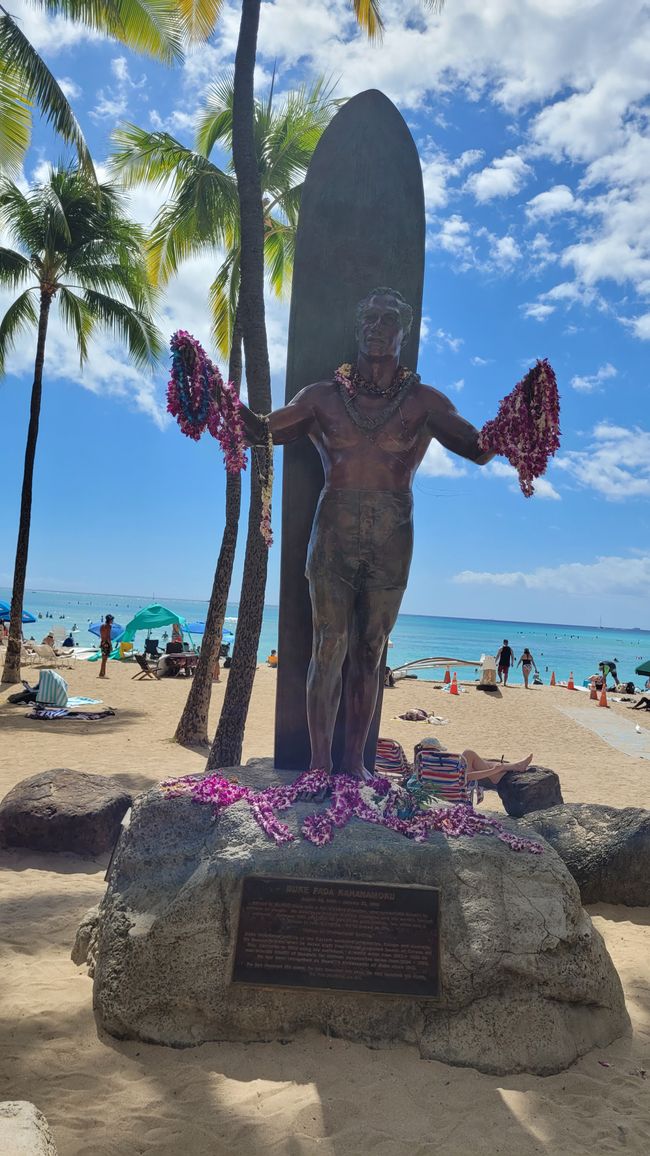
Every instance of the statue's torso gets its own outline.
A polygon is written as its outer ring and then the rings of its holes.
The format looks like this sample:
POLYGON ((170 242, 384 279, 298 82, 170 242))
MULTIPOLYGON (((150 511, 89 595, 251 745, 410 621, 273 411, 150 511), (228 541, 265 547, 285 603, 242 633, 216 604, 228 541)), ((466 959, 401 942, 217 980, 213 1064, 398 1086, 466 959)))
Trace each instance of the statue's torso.
MULTIPOLYGON (((313 408, 315 422, 310 434, 322 460, 326 489, 388 490, 410 490, 415 473, 425 454, 432 437, 427 421, 429 410, 427 394, 433 393, 426 386, 414 385, 397 412, 379 429, 368 434, 356 426, 348 413, 335 382, 322 382, 313 387, 313 408)), ((385 407, 385 399, 359 395, 354 401, 360 414, 373 417, 385 407)))

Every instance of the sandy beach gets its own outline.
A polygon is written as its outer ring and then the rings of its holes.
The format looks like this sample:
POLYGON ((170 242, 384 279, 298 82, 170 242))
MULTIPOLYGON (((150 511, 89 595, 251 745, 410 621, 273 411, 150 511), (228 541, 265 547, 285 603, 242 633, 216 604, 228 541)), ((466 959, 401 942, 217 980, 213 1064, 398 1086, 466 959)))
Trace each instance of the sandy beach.
MULTIPOLYGON (((291 1156, 375 1154, 493 1154, 648 1152, 650 1143, 650 909, 599 906, 589 909, 622 977, 634 1033, 584 1057, 568 1071, 552 1077, 494 1077, 420 1060, 415 1050, 402 1045, 383 1052, 310 1033, 288 1044, 206 1045, 184 1052, 98 1036, 92 1010, 92 981, 69 958, 75 932, 83 913, 103 896, 105 863, 71 856, 0 852, 1 970, 0 1099, 32 1099, 49 1119, 61 1156, 126 1156, 155 1152, 158 1156, 269 1153, 291 1156)), ((472 747, 489 756, 516 758, 533 751, 535 761, 559 772, 565 800, 650 807, 650 716, 615 703, 605 713, 581 694, 545 687, 527 692, 516 686, 496 695, 479 694, 472 687, 455 699, 428 683, 408 681, 385 695, 381 734, 399 739, 408 752, 423 734, 435 734, 450 750, 472 747), (395 720, 396 715, 415 705, 450 720, 441 726, 395 720), (608 738, 599 733, 607 716, 608 738)), ((6 705, 7 687, 0 692, 0 797, 22 778, 55 766, 112 775, 137 792, 165 777, 200 771, 206 755, 179 747, 170 740, 187 691, 185 680, 132 681, 133 666, 110 663, 108 681, 99 682, 95 664, 80 663, 63 672, 73 694, 95 696, 116 709, 115 717, 94 724, 42 723, 25 719, 26 708, 6 705)), ((243 757, 270 756, 276 672, 258 668, 243 757)), ((214 687, 211 724, 216 725, 224 683, 214 687)), ((492 809, 500 804, 492 791, 486 799, 492 809)))

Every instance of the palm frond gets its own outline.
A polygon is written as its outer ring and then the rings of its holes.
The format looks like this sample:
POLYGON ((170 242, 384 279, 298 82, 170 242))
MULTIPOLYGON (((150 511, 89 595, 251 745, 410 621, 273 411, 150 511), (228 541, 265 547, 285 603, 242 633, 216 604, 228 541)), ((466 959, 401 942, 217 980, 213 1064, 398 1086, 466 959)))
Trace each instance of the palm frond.
POLYGON ((178 181, 191 162, 194 153, 168 133, 146 131, 130 123, 124 123, 116 129, 112 135, 112 140, 116 146, 109 160, 111 170, 120 177, 121 182, 127 188, 140 183, 163 184, 171 177, 176 176, 178 181))
POLYGON ((141 367, 151 366, 159 359, 163 350, 163 342, 159 332, 151 320, 145 313, 111 297, 88 288, 84 293, 85 302, 93 317, 95 322, 113 333, 119 340, 124 341, 135 364, 141 367))
MULTIPOLYGON (((131 49, 169 64, 181 60, 183 56, 183 38, 190 38, 189 26, 179 12, 179 4, 172 0, 32 0, 40 7, 52 15, 61 14, 76 22, 80 22, 93 29, 114 37, 131 49)), ((196 0, 200 7, 212 8, 215 0, 196 0)))
POLYGON ((277 221, 272 221, 265 231, 264 246, 264 254, 267 277, 270 285, 276 296, 282 297, 290 290, 295 250, 295 230, 291 227, 277 221))
POLYGON ((219 354, 224 358, 229 356, 238 301, 240 281, 240 252, 238 246, 229 252, 219 269, 209 291, 209 303, 212 320, 212 337, 219 354))
POLYGON ((13 289, 19 288, 33 272, 30 262, 27 258, 15 250, 0 247, 0 285, 13 289))
POLYGON ((20 175, 21 163, 30 143, 32 118, 30 101, 21 75, 11 70, 5 58, 0 56, 0 163, 10 175, 20 175))
POLYGON ((5 373, 7 355, 15 346, 18 335, 29 326, 36 326, 38 322, 38 316, 32 295, 34 289, 28 289, 12 302, 0 323, 0 376, 5 373))
POLYGON ((353 0, 353 6, 357 22, 362 29, 366 32, 370 40, 374 40, 381 39, 383 33, 384 25, 381 16, 381 0, 353 0))
POLYGON ((93 163, 82 132, 71 107, 60 86, 30 42, 9 14, 0 9, 0 58, 4 63, 5 75, 14 76, 24 87, 25 96, 38 106, 43 116, 64 139, 75 147, 81 167, 92 179, 96 179, 93 163))
POLYGON ((89 309, 87 303, 68 288, 62 286, 58 293, 58 304, 61 317, 65 325, 75 336, 79 352, 81 367, 87 359, 88 353, 88 341, 93 329, 94 321, 93 314, 89 309))
POLYGON ((174 199, 163 206, 154 223, 147 248, 147 261, 150 279, 155 283, 164 283, 177 272, 183 260, 207 248, 228 244, 238 226, 238 198, 234 179, 221 171, 203 157, 193 170, 185 175, 174 199))
POLYGON ((220 17, 223 6, 223 0, 178 0, 177 6, 180 16, 183 30, 188 40, 193 41, 207 40, 213 33, 220 17))
POLYGON ((44 236, 42 223, 29 197, 10 179, 0 175, 0 224, 5 227, 16 244, 31 254, 42 248, 44 236))
POLYGON ((199 116, 195 140, 196 150, 208 157, 217 141, 232 152, 232 116, 234 85, 234 76, 232 71, 227 71, 217 81, 212 84, 207 93, 205 108, 199 116))

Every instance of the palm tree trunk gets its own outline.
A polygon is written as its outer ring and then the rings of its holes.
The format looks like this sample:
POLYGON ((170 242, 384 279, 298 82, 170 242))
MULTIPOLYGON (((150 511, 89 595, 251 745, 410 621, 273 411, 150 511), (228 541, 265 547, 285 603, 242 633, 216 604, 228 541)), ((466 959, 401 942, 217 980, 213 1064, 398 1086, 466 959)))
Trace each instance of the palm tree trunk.
POLYGON ((22 632, 22 618, 27 566, 31 518, 34 463, 38 436, 42 391, 42 377, 47 329, 51 298, 49 293, 41 291, 37 346, 28 431, 25 454, 19 525, 14 571, 10 615, 9 635, 2 678, 3 683, 13 684, 19 682, 21 674, 20 663, 22 632))
MULTIPOLYGON (((233 160, 237 181, 240 207, 241 275, 239 304, 244 346, 249 405, 257 412, 266 413, 271 409, 270 375, 264 305, 264 232, 261 183, 255 147, 254 126, 254 71, 261 0, 243 0, 235 68, 233 102, 233 160)), ((267 566, 267 551, 260 532, 261 486, 252 449, 251 488, 247 542, 236 636, 228 682, 216 735, 208 760, 208 767, 237 765, 241 759, 244 730, 254 679, 263 611, 267 566)))
MULTIPOLYGON (((208 733, 208 719, 214 667, 218 657, 222 638, 223 625, 231 582, 238 532, 241 502, 241 474, 227 473, 224 530, 207 613, 204 636, 198 663, 185 706, 174 737, 177 742, 186 745, 208 746, 209 742, 208 733)), ((229 366, 229 381, 234 384, 239 392, 242 370, 242 340, 240 323, 236 313, 233 329, 229 366)))

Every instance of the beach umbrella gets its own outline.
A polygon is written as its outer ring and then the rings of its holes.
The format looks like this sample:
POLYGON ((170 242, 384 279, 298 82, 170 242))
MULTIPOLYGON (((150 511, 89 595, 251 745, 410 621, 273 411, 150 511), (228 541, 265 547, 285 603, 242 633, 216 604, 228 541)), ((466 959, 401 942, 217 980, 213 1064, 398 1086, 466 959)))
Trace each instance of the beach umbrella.
POLYGON ((644 662, 635 668, 635 673, 638 675, 645 675, 646 677, 650 677, 650 659, 644 662))
MULTIPOLYGON (((185 628, 188 633, 197 635, 205 633, 205 621, 196 621, 196 622, 188 623, 185 628)), ((233 632, 225 628, 222 632, 222 641, 228 641, 234 638, 233 632)))
MULTIPOLYGON (((124 632, 124 626, 114 621, 111 625, 111 640, 114 641, 124 632)), ((88 630, 99 637, 101 629, 103 622, 97 622, 88 626, 88 630)))
MULTIPOLYGON (((10 608, 5 601, 0 601, 0 620, 4 621, 8 621, 10 616, 10 608)), ((22 613, 22 624, 36 622, 35 616, 29 612, 24 610, 22 613)))

